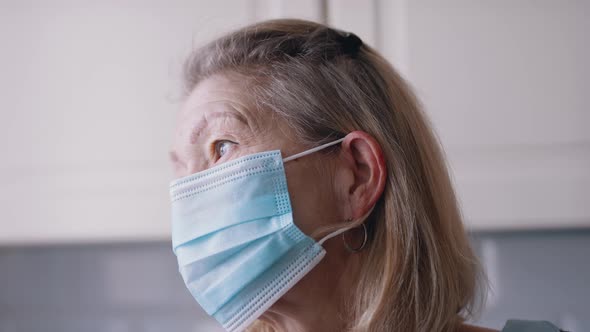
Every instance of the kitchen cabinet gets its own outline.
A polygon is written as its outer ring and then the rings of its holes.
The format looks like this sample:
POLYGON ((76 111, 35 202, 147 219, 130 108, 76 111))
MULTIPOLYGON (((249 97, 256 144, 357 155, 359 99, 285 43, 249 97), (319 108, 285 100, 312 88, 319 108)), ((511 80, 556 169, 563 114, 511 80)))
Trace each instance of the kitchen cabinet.
POLYGON ((471 230, 490 230, 580 227, 590 227, 590 111, 586 99, 590 92, 590 43, 587 35, 590 30, 590 1, 492 1, 455 0, 443 1, 376 0, 363 2, 351 0, 329 0, 328 23, 359 32, 360 36, 383 53, 413 86, 443 143, 467 224, 471 230))
POLYGON ((168 183, 172 175, 166 160, 177 110, 180 106, 181 64, 190 49, 222 33, 262 19, 282 17, 297 17, 320 21, 358 34, 365 42, 379 49, 414 87, 444 146, 466 221, 471 230, 487 230, 580 227, 590 227, 590 113, 585 101, 590 83, 590 48, 586 32, 590 31, 590 3, 586 1, 484 1, 334 0, 276 1, 270 0, 162 1, 36 1, 1 3, 0 7, 0 37, 3 43, 0 55, 0 152, 0 245, 86 242, 167 240, 169 236, 168 183))
POLYGON ((172 175, 167 161, 176 112, 180 105, 181 64, 191 48, 227 31, 261 19, 290 16, 321 20, 322 8, 319 1, 263 1, 259 0, 175 1, 36 1, 0 3, 0 38, 2 45, 0 56, 0 150, 2 154, 0 166, 0 245, 119 241, 168 240, 170 227, 168 185, 172 175))

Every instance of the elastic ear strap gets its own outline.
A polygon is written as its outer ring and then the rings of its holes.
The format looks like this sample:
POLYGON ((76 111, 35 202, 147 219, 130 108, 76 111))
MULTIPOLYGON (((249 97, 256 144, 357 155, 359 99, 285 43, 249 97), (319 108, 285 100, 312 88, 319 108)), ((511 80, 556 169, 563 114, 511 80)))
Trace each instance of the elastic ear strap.
POLYGON ((323 243, 329 239, 341 234, 364 223, 369 216, 373 211, 375 207, 374 205, 367 213, 360 218, 352 222, 348 225, 333 232, 328 234, 320 240, 319 239, 318 244, 322 245, 323 243))
POLYGON ((310 154, 321 150, 334 145, 341 143, 345 138, 342 138, 335 141, 324 144, 316 147, 296 154, 285 158, 283 160, 284 164, 285 163, 292 160, 297 159, 310 154))
POLYGON ((354 227, 344 227, 342 228, 337 230, 327 235, 318 241, 319 246, 320 245, 324 245, 322 244, 329 239, 334 237, 345 232, 349 230, 354 227))

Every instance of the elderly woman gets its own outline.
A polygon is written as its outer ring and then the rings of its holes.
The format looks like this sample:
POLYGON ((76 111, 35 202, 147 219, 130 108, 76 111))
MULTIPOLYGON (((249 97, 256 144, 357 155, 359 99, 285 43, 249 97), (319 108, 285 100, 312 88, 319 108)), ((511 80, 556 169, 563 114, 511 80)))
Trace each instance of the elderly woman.
MULTIPOLYGON (((464 324, 473 312, 478 285, 479 265, 469 243, 439 143, 406 82, 384 58, 355 35, 303 20, 272 20, 252 25, 217 39, 195 52, 186 63, 186 99, 179 115, 172 159, 178 179, 171 184, 173 246, 185 284, 198 303, 228 331, 357 331, 492 331, 464 324)), ((509 323, 504 331, 520 331, 535 324, 515 321, 509 323)), ((538 323, 538 331, 558 331, 548 323, 538 323)))

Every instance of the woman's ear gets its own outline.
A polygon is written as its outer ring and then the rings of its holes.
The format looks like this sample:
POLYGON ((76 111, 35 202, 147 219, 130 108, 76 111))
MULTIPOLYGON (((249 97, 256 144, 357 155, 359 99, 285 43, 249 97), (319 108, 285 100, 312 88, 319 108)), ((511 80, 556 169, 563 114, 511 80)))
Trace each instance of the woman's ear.
POLYGON ((339 184, 340 195, 347 201, 349 208, 349 214, 346 218, 358 219, 366 215, 382 195, 387 177, 387 172, 382 150, 378 142, 370 135, 362 131, 354 131, 347 135, 341 145, 341 159, 347 175, 345 182, 339 184))

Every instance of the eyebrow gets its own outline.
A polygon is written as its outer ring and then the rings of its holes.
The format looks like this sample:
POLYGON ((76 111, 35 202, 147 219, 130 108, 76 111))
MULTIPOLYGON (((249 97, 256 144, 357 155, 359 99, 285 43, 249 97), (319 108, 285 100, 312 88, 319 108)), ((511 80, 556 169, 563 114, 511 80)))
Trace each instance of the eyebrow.
MULTIPOLYGON (((196 137, 198 137, 201 131, 208 125, 208 121, 212 119, 231 117, 249 126, 247 118, 242 114, 236 111, 217 111, 206 115, 195 124, 191 130, 189 141, 193 145, 196 141, 196 137)), ((177 163, 181 161, 177 153, 172 149, 169 153, 169 157, 172 163, 177 163)))
POLYGON ((213 112, 204 117, 195 124, 191 130, 190 139, 190 143, 192 144, 196 143, 196 139, 200 134, 200 133, 208 124, 209 120, 220 118, 224 118, 229 117, 233 118, 247 125, 248 125, 247 119, 241 114, 237 112, 233 111, 216 111, 218 112, 213 112))

